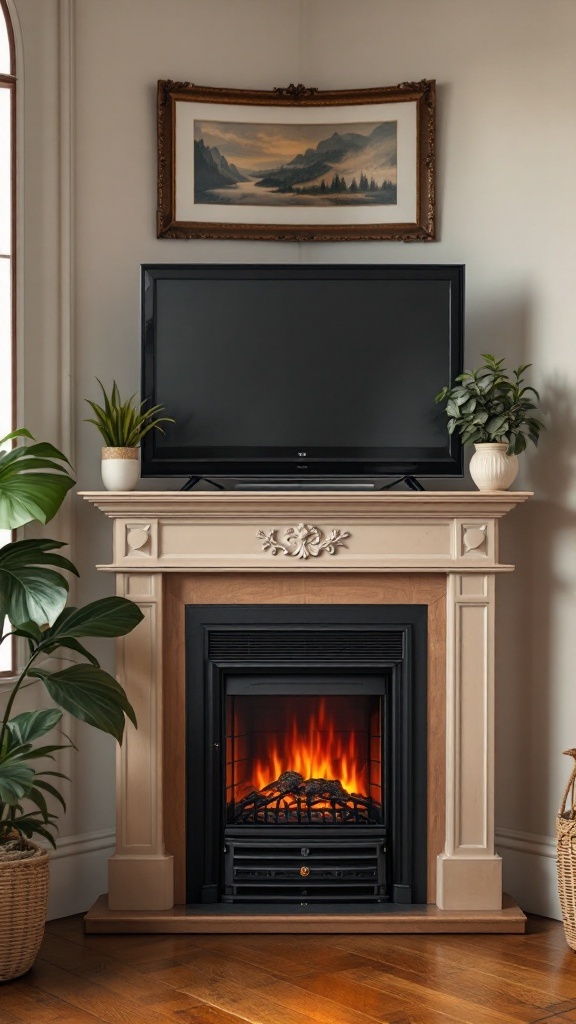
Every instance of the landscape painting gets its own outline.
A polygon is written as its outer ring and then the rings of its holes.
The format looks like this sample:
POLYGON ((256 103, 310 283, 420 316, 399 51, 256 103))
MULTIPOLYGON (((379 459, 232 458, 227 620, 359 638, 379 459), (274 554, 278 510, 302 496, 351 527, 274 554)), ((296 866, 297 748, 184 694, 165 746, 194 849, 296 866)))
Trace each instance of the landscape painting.
POLYGON ((263 206, 356 206, 395 205, 397 196, 397 122, 393 120, 362 123, 297 124, 243 123, 196 119, 194 127, 194 200, 196 204, 217 204, 263 206))
POLYGON ((323 90, 300 83, 260 91, 197 85, 185 81, 159 80, 157 87, 158 176, 157 181, 157 237, 173 239, 235 239, 310 242, 347 241, 431 241, 435 239, 435 81, 423 79, 386 87, 323 90))

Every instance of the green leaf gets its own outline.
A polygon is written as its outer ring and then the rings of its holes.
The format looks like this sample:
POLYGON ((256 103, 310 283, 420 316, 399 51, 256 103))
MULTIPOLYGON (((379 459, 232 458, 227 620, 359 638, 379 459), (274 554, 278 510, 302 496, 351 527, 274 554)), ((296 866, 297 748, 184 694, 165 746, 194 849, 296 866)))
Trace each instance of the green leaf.
POLYGON ((95 419, 91 418, 85 421, 94 424, 102 435, 106 445, 112 447, 137 447, 150 429, 162 429, 161 422, 174 422, 174 420, 160 415, 164 410, 163 405, 155 405, 146 409, 146 401, 135 406, 135 394, 130 395, 128 399, 122 400, 118 387, 114 380, 110 395, 108 395, 101 381, 96 378, 101 389, 103 398, 103 406, 89 399, 85 399, 94 413, 95 419))
MULTIPOLYGON (((35 788, 43 791, 49 794, 61 804, 63 810, 66 810, 66 804, 63 797, 56 788, 37 776, 35 783, 35 788)), ((28 795, 32 798, 32 793, 28 795)), ((67 776, 61 776, 65 778, 67 776)))
POLYGON ((42 652, 46 654, 50 654, 61 648, 74 651, 90 662, 94 667, 99 667, 99 661, 88 649, 77 640, 71 637, 56 638, 53 642, 42 641, 42 652))
POLYGON ((53 836, 49 830, 51 828, 59 831, 54 814, 48 813, 49 820, 45 822, 43 816, 36 811, 32 811, 25 814, 21 813, 0 820, 0 837, 9 835, 14 831, 30 839, 37 835, 46 840, 55 848, 56 846, 53 836))
POLYGON ((108 597, 90 603, 81 609, 66 609, 51 629, 46 633, 46 637, 54 639, 61 637, 118 637, 127 634, 142 620, 143 614, 136 604, 122 597, 108 597))
POLYGON ((499 416, 493 417, 488 420, 485 425, 487 431, 494 436, 497 436, 503 432, 503 427, 506 422, 506 418, 503 414, 499 416))
POLYGON ((53 673, 49 673, 33 668, 30 674, 42 679, 52 699, 60 706, 77 718, 113 736, 120 742, 122 741, 126 715, 136 726, 136 717, 123 689, 112 676, 100 668, 89 665, 74 665, 53 673))
MULTIPOLYGON (((51 444, 43 443, 0 451, 0 529, 15 529, 33 520, 45 523, 55 515, 69 489, 74 486, 75 481, 67 474, 68 459, 51 444)), ((0 444, 17 437, 26 437, 33 439, 31 434, 22 427, 5 438, 0 444)))
POLYGON ((7 730, 14 743, 25 744, 32 742, 51 731, 60 721, 63 713, 58 709, 42 710, 23 712, 11 719, 7 724, 7 730))
POLYGON ((33 642, 33 644, 37 644, 41 642, 43 635, 42 631, 36 623, 30 622, 20 623, 18 627, 13 630, 13 635, 25 638, 33 642))
POLYGON ((33 435, 25 428, 19 428, 0 439, 0 446, 4 445, 7 441, 12 440, 19 437, 24 437, 34 440, 33 435))
POLYGON ((11 542, 0 548, 0 623, 7 617, 14 626, 22 626, 31 622, 41 626, 54 623, 65 606, 68 593, 68 582, 61 574, 46 566, 56 566, 78 574, 71 562, 53 552, 65 545, 56 541, 27 540, 11 542))
POLYGON ((0 802, 13 805, 26 796, 34 780, 34 770, 18 761, 13 761, 11 757, 1 757, 0 762, 0 802))

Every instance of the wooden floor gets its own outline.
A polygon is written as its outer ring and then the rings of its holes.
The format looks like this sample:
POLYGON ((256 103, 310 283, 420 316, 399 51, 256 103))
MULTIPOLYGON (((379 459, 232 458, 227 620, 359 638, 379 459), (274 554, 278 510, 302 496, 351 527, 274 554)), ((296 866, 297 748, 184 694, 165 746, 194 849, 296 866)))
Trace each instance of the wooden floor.
POLYGON ((84 935, 80 916, 50 923, 38 961, 28 976, 0 986, 0 1024, 210 1024, 375 1024, 480 1024, 514 1022, 576 1022, 576 955, 566 947, 561 924, 532 916, 527 935, 224 935, 116 936, 84 935))

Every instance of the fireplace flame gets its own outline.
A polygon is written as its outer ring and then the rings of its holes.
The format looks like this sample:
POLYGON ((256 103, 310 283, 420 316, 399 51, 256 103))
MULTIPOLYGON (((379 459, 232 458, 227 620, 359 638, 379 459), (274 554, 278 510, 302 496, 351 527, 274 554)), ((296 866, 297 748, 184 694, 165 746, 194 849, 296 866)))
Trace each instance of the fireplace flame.
POLYGON ((306 779, 339 780, 348 793, 363 794, 368 792, 367 765, 359 761, 360 754, 355 732, 351 730, 344 733, 336 732, 334 720, 326 711, 326 702, 323 697, 318 703, 317 710, 310 715, 306 734, 299 733, 297 716, 293 715, 280 747, 276 738, 266 756, 255 761, 253 776, 255 789, 260 790, 276 780, 286 771, 298 772, 306 779))

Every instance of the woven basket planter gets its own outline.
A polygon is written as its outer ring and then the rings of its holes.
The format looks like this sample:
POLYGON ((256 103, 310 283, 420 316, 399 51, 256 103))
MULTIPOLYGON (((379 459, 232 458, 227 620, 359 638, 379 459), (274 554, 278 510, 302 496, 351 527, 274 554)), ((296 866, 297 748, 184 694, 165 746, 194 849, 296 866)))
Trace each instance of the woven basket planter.
POLYGON ((36 957, 43 937, 47 907, 49 875, 49 854, 33 844, 29 844, 36 851, 32 857, 16 860, 0 860, 0 983, 18 977, 30 969, 36 957))
POLYGON ((576 807, 575 803, 576 777, 576 748, 563 752, 574 758, 575 764, 568 782, 557 818, 556 828, 557 846, 558 889, 566 940, 570 948, 576 951, 576 807))

